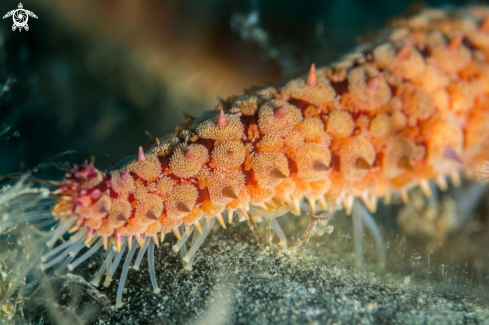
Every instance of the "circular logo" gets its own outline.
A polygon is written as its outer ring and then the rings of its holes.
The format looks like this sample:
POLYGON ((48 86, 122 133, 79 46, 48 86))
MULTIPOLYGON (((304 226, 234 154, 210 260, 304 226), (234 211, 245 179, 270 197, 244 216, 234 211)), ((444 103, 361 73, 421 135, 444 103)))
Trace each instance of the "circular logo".
POLYGON ((22 3, 19 3, 18 8, 19 9, 12 10, 7 13, 3 16, 3 19, 7 18, 11 16, 12 16, 13 22, 12 29, 14 32, 17 28, 20 32, 24 28, 27 32, 29 29, 29 25, 27 24, 29 16, 30 16, 37 19, 38 17, 31 11, 24 9, 22 3))
POLYGON ((15 25, 20 28, 23 28, 27 23, 28 19, 28 15, 25 10, 21 9, 17 9, 14 14, 13 16, 13 20, 15 25))

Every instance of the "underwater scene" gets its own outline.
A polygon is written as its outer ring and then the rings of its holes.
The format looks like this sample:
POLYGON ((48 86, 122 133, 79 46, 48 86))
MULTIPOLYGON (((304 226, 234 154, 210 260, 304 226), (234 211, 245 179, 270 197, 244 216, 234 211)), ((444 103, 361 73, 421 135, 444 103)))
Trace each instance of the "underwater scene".
POLYGON ((485 1, 344 0, 340 1, 108 0, 37 0, 28 2, 0 1, 0 31, 0 324, 489 324, 489 197, 485 183, 489 180, 489 4, 485 1))

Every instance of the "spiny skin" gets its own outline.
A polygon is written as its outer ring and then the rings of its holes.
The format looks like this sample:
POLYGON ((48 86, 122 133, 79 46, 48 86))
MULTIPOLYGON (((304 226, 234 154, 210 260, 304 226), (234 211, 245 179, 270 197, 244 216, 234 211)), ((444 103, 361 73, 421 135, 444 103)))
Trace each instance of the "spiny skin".
POLYGON ((191 225, 203 218, 222 218, 221 213, 239 210, 246 216, 250 205, 270 207, 287 204, 299 211, 299 201, 306 197, 313 209, 317 201, 323 208, 342 202, 349 211, 354 197, 360 197, 371 210, 375 210, 377 198, 399 193, 404 197, 407 189, 418 184, 428 192, 427 181, 435 178, 443 188, 447 175, 456 183, 460 171, 472 172, 481 168, 489 150, 489 7, 473 7, 463 10, 425 10, 414 17, 399 19, 374 42, 363 46, 340 62, 317 70, 312 66, 308 76, 290 81, 284 87, 260 89, 222 102, 215 111, 205 113, 197 119, 187 118, 187 127, 157 141, 149 150, 119 161, 112 170, 102 173, 89 163, 76 168, 65 177, 57 193, 61 196, 53 212, 57 218, 75 214, 78 218, 76 228, 87 227, 89 235, 120 238, 124 236, 153 236, 171 231, 181 225, 191 225))

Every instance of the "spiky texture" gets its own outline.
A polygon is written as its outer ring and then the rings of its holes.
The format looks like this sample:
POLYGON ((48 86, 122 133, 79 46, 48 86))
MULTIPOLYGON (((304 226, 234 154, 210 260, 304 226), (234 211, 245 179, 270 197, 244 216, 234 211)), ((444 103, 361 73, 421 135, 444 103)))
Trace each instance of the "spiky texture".
POLYGON ((489 8, 478 7, 460 11, 428 9, 413 17, 395 20, 393 28, 372 43, 345 57, 342 61, 325 68, 311 68, 308 75, 291 81, 281 88, 267 88, 223 102, 217 111, 205 113, 186 129, 158 141, 147 151, 121 161, 110 171, 102 173, 89 164, 77 167, 66 177, 58 192, 61 198, 53 213, 59 218, 71 214, 78 215, 80 227, 91 227, 98 236, 154 235, 159 232, 166 233, 183 224, 190 225, 201 218, 219 217, 223 211, 247 210, 250 204, 255 205, 298 202, 304 198, 312 202, 336 204, 341 198, 347 208, 351 208, 352 197, 368 197, 372 207, 378 197, 391 195, 432 179, 439 180, 458 171, 471 171, 482 166, 489 148, 489 32, 484 28, 489 18, 489 8))

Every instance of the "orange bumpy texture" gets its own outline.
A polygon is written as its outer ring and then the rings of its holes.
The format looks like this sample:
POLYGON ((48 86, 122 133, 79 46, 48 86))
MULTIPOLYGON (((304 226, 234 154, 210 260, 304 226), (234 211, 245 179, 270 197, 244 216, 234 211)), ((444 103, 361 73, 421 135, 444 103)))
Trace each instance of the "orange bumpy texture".
POLYGON ((405 193, 410 187, 418 185, 425 189, 427 180, 435 179, 443 186, 447 176, 457 183, 459 171, 471 172, 482 166, 489 152, 489 7, 475 7, 462 10, 425 10, 413 17, 399 19, 374 42, 363 46, 336 64, 316 70, 313 65, 308 76, 290 81, 283 87, 261 89, 222 102, 215 111, 205 113, 197 119, 187 118, 187 127, 157 141, 146 151, 119 161, 113 169, 104 173, 87 163, 68 174, 57 192, 61 197, 53 212, 57 218, 75 214, 78 218, 77 227, 87 227, 90 235, 109 236, 149 236, 169 232, 179 226, 194 224, 202 218, 221 218, 224 211, 231 213, 239 209, 245 215, 250 205, 274 207, 287 204, 297 213, 299 201, 306 198, 313 208, 317 202, 324 208, 341 203, 349 210, 354 197, 359 197, 374 211, 378 197, 389 197, 393 193, 405 193))

